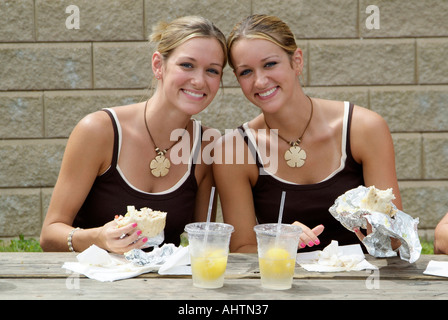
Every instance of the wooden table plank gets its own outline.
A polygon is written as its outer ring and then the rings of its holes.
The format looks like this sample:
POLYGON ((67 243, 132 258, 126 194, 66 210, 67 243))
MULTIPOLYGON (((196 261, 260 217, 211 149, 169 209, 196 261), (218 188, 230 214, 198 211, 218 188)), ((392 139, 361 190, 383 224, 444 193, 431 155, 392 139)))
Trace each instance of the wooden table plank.
POLYGON ((193 287, 191 279, 153 278, 136 278, 113 282, 101 282, 81 277, 64 279, 60 278, 42 279, 33 278, 23 279, 0 279, 0 299, 4 300, 8 299, 50 299, 67 300, 82 299, 113 300, 128 299, 137 300, 142 299, 149 300, 154 299, 187 300, 297 300, 317 299, 321 300, 334 299, 350 299, 354 300, 371 299, 391 300, 404 299, 432 300, 437 299, 448 299, 447 282, 439 280, 429 281, 380 280, 378 288, 368 287, 365 280, 319 279, 294 279, 292 289, 278 291, 261 288, 260 279, 226 279, 223 287, 218 289, 204 289, 193 287))
MULTIPOLYGON (((65 262, 76 261, 76 253, 0 253, 0 279, 5 278, 31 278, 36 277, 59 278, 67 278, 67 271, 61 267, 65 262)), ((443 261, 448 261, 448 255, 422 255, 418 261, 412 264, 402 260, 398 257, 383 259, 379 259, 368 256, 367 260, 379 268, 379 276, 383 279, 389 279, 400 280, 398 279, 433 280, 448 279, 434 276, 424 275, 423 273, 430 260, 443 261)), ((258 258, 256 254, 230 254, 228 266, 226 272, 226 278, 230 279, 259 278, 258 258)), ((357 271, 328 273, 314 272, 309 272, 297 265, 294 277, 298 279, 363 279, 372 272, 366 271, 357 271)), ((143 278, 148 278, 161 277, 156 273, 148 273, 139 276, 143 278)), ((178 278, 183 276, 168 276, 162 276, 168 278, 178 278)))
POLYGON ((367 256, 368 261, 379 267, 378 272, 366 271, 327 273, 309 272, 297 265, 292 289, 281 291, 262 289, 258 266, 257 254, 230 254, 223 288, 215 289, 201 289, 193 286, 191 276, 161 276, 156 273, 148 273, 135 278, 112 282, 101 282, 90 279, 62 268, 63 262, 76 261, 76 253, 0 253, 0 299, 61 299, 65 300, 80 299, 131 299, 234 300, 241 300, 330 299, 377 299, 386 300, 409 299, 448 299, 448 278, 423 275, 429 260, 448 261, 448 255, 424 255, 415 263, 411 264, 398 258, 377 259, 367 256))
POLYGON ((65 269, 61 269, 64 262, 72 261, 76 261, 76 253, 58 253, 50 252, 46 253, 36 252, 29 252, 25 253, 17 252, 10 252, 6 253, 0 253, 0 278, 27 277, 40 277, 44 276, 49 277, 66 277, 65 269))

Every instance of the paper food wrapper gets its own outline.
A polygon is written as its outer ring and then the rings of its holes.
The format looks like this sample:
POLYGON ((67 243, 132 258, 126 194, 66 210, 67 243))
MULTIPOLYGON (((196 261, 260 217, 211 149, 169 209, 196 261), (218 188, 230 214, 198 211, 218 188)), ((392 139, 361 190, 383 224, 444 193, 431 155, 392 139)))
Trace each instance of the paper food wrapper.
POLYGON ((436 261, 432 260, 428 263, 427 267, 423 273, 427 275, 431 275, 444 277, 448 277, 448 261, 436 261))
POLYGON ((360 185, 359 187, 348 191, 336 199, 334 205, 328 209, 333 217, 341 223, 344 227, 353 232, 353 228, 361 228, 366 229, 369 222, 372 227, 372 232, 364 238, 363 242, 369 254, 375 257, 390 257, 398 255, 392 248, 390 238, 395 238, 401 240, 401 245, 399 249, 401 259, 412 263, 418 260, 422 249, 418 235, 417 226, 419 222, 418 218, 415 219, 403 212, 399 210, 391 202, 394 213, 393 216, 384 213, 371 210, 365 208, 365 199, 371 189, 360 185))
POLYGON ((112 254, 94 245, 77 255, 78 262, 65 262, 62 267, 73 272, 79 273, 91 278, 102 282, 119 280, 131 278, 149 272, 157 272, 160 274, 185 275, 191 275, 191 270, 188 247, 177 247, 172 244, 164 244, 163 246, 148 253, 138 249, 131 250, 123 255, 112 254))
POLYGON ((360 244, 341 246, 340 247, 337 241, 333 240, 330 244, 322 250, 312 251, 314 252, 297 253, 296 262, 307 271, 322 272, 360 271, 363 270, 374 270, 378 268, 365 260, 365 257, 360 244))

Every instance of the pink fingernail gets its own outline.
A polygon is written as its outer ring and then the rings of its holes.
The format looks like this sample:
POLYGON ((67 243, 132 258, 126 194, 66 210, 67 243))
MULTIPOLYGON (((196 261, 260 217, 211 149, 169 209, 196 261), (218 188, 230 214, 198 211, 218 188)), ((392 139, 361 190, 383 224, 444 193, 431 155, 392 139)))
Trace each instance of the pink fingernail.
POLYGON ((306 246, 304 243, 300 243, 300 247, 303 248, 307 247, 306 246))
POLYGON ((148 238, 146 237, 142 239, 143 244, 144 243, 148 241, 148 238))
POLYGON ((142 234, 142 231, 140 230, 138 230, 137 233, 138 236, 142 234))
POLYGON ((133 228, 137 227, 137 223, 133 223, 132 226, 133 228))
POLYGON ((308 244, 308 246, 312 247, 314 244, 311 240, 308 244))
POLYGON ((317 239, 313 242, 317 245, 321 244, 320 243, 319 239, 317 239))

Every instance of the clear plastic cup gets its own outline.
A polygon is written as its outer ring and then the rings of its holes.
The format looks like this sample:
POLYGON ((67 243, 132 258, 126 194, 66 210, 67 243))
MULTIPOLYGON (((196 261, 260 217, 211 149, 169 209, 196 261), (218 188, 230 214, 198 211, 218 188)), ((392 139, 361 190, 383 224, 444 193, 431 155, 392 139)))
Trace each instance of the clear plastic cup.
POLYGON ((281 224, 279 229, 276 223, 270 224, 259 224, 254 227, 257 238, 257 242, 259 263, 262 287, 277 290, 283 290, 291 288, 295 267, 295 263, 299 241, 302 230, 299 226, 288 224, 281 224), (277 236, 278 229, 279 232, 277 236))
POLYGON ((234 230, 233 226, 223 223, 209 223, 208 232, 206 226, 206 222, 194 223, 186 225, 185 230, 188 234, 189 248, 191 262, 193 285, 202 288, 219 288, 223 286, 224 280, 224 275, 226 268, 229 249, 229 245, 231 234, 234 230))

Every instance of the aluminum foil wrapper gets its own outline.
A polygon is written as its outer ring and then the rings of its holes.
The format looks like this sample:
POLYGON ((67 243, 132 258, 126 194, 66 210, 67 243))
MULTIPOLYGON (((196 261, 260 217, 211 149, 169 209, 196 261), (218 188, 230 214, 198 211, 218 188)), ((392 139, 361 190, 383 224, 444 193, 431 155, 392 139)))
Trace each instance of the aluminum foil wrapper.
POLYGON ((153 237, 149 238, 148 237, 148 241, 142 246, 142 248, 155 247, 161 244, 164 240, 164 231, 162 230, 159 234, 153 237))
POLYGON ((369 222, 372 227, 372 232, 364 238, 363 242, 369 254, 375 257, 390 257, 398 255, 392 248, 390 237, 401 240, 401 244, 399 251, 401 259, 412 263, 418 260, 422 249, 418 235, 417 226, 419 222, 418 218, 415 219, 403 212, 399 210, 392 204, 396 212, 392 217, 386 214, 379 212, 361 208, 361 202, 366 195, 369 189, 363 186, 348 191, 336 199, 334 205, 328 208, 333 217, 341 223, 344 227, 353 232, 353 228, 361 228, 366 229, 369 222))
MULTIPOLYGON (((159 234, 153 237, 149 238, 148 239, 142 247, 143 248, 156 247, 161 244, 164 240, 164 231, 162 230, 159 234)), ((122 234, 120 238, 121 239, 122 239, 128 236, 126 234, 122 234)), ((132 243, 134 243, 138 241, 139 239, 143 238, 142 234, 137 240, 132 243)))
POLYGON ((127 261, 129 261, 138 266, 159 266, 165 263, 168 258, 174 253, 176 249, 176 245, 169 243, 171 244, 165 244, 159 248, 154 248, 154 250, 150 252, 146 252, 140 249, 134 249, 127 252, 124 255, 127 261))

